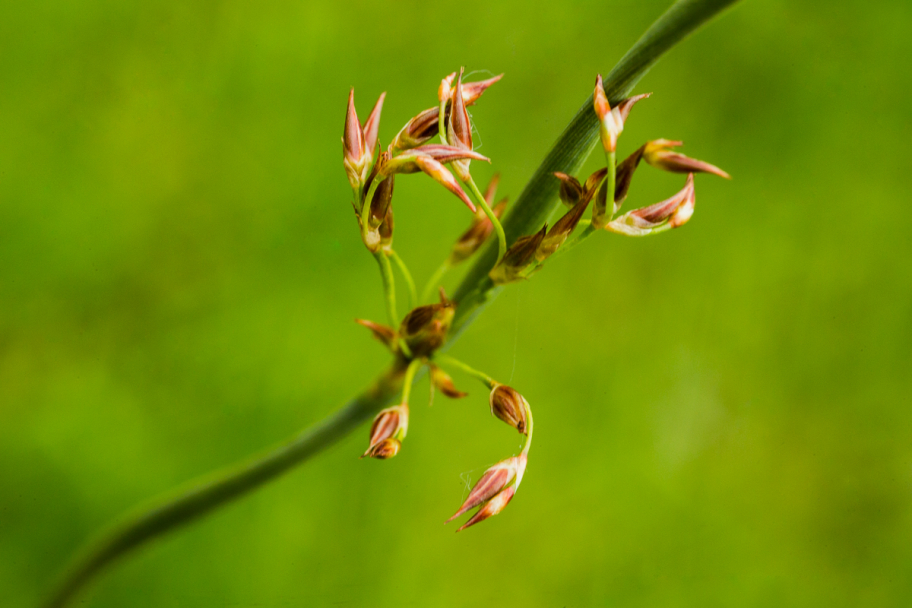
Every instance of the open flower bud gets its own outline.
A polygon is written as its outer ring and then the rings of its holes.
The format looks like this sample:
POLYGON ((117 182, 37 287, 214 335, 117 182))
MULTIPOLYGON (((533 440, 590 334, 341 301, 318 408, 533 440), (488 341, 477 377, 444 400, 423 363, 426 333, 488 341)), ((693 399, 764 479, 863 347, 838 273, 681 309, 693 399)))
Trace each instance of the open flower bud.
POLYGON ((643 158, 648 164, 666 171, 676 173, 710 173, 730 180, 730 175, 719 168, 706 162, 690 158, 671 149, 683 145, 683 142, 663 139, 647 142, 643 148, 643 158))
POLYGON ((453 399, 457 399, 467 397, 468 393, 456 389, 451 377, 444 371, 435 365, 430 365, 430 378, 432 390, 435 388, 439 389, 446 397, 453 399))
POLYGON ((631 109, 637 102, 651 95, 651 93, 640 95, 621 101, 615 108, 611 108, 603 87, 601 75, 597 76, 593 100, 595 112, 600 122, 600 136, 605 152, 615 152, 618 137, 624 129, 624 125, 631 109))
POLYGON ((512 246, 508 248, 503 257, 488 274, 495 285, 505 284, 526 278, 528 269, 535 261, 535 255, 538 248, 547 233, 547 224, 540 231, 533 235, 523 236, 516 240, 512 246))
POLYGON ((395 456, 401 447, 401 441, 406 437, 408 428, 409 410, 407 404, 400 404, 380 411, 375 418, 371 427, 369 448, 361 457, 366 457, 385 459, 395 456))
POLYGON ((415 358, 426 357, 430 355, 444 344, 454 315, 455 307, 445 296, 441 289, 441 303, 417 307, 406 315, 400 326, 399 335, 415 358))
POLYGON ((496 384, 490 394, 489 400, 492 414, 509 425, 515 428, 522 434, 527 434, 527 425, 529 404, 521 394, 511 387, 501 384, 496 384))
POLYGON ((646 236, 678 227, 687 222, 693 214, 695 203, 695 194, 693 174, 689 174, 684 188, 669 199, 644 208, 637 209, 626 213, 609 223, 605 228, 609 231, 629 236, 646 236))
POLYGON ((474 486, 466 500, 457 512, 446 521, 448 523, 472 509, 481 505, 481 509, 472 516, 457 532, 497 514, 509 503, 519 486, 527 463, 527 458, 525 453, 502 461, 489 468, 474 486))

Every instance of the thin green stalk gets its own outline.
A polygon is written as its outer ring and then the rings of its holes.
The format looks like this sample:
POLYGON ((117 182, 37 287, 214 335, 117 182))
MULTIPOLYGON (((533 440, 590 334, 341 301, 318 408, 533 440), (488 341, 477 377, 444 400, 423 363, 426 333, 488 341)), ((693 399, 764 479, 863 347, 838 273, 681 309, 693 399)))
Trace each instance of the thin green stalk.
POLYGON ((433 293, 434 289, 438 287, 443 277, 452 267, 449 255, 442 264, 434 272, 426 284, 422 294, 421 301, 426 302, 430 299, 433 293))
POLYGON ((497 235, 498 249, 498 259, 503 257, 507 248, 507 242, 503 226, 492 210, 470 174, 464 183, 469 186, 470 191, 489 219, 491 221, 497 235))
POLYGON ((398 321, 396 309, 396 300, 394 279, 391 266, 388 258, 383 251, 374 252, 374 256, 378 263, 380 270, 383 283, 388 320, 392 327, 398 327, 398 321))
POLYGON ((365 197, 361 204, 360 216, 361 224, 362 238, 366 244, 367 241, 367 236, 370 229, 369 223, 371 202, 377 188, 382 180, 377 178, 373 179, 365 197))
POLYGON ((534 423, 531 407, 530 408, 527 403, 525 407, 527 422, 527 431, 521 452, 522 454, 527 456, 530 449, 533 435, 534 423))
POLYGON ((451 356, 444 354, 437 354, 434 358, 435 363, 450 367, 457 368, 481 381, 484 385, 493 390, 497 383, 491 377, 486 374, 451 356))
POLYGON ((420 359, 415 359, 409 363, 404 376, 402 394, 401 403, 407 405, 409 402, 412 386, 417 372, 425 363, 425 361, 420 359))
POLYGON ((414 309, 417 304, 417 297, 416 286, 412 276, 404 261, 395 251, 391 251, 390 256, 396 264, 406 283, 408 291, 409 301, 409 310, 414 309))
MULTIPOLYGON (((107 530, 88 548, 75 557, 71 565, 42 606, 46 608, 62 608, 105 567, 140 546, 193 521, 250 492, 330 446, 369 419, 390 403, 400 390, 404 372, 401 365, 384 373, 374 385, 339 410, 286 443, 260 457, 192 482, 185 489, 157 500, 129 515, 114 527, 107 530)), ((551 173, 558 170, 575 175, 597 142, 598 126, 589 97, 552 148, 514 205, 503 226, 509 242, 540 227, 552 214, 557 203, 557 185, 551 173)), ((605 80, 609 102, 615 104, 628 95, 632 88, 663 54, 700 25, 737 0, 679 0, 658 19, 621 60, 605 80)), ((497 258, 497 250, 490 243, 456 290, 454 299, 458 304, 447 344, 452 345, 467 326, 502 289, 493 286, 487 275, 497 258)))

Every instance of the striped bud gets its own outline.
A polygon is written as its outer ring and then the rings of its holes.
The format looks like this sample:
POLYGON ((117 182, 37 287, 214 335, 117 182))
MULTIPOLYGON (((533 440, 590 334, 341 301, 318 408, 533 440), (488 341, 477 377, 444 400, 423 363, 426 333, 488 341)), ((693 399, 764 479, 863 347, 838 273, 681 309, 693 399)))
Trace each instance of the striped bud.
POLYGON ((652 166, 672 173, 710 173, 730 180, 730 175, 721 169, 706 162, 690 158, 671 149, 683 145, 683 142, 663 139, 648 142, 643 147, 643 159, 652 166))
POLYGON ((605 228, 610 231, 628 236, 646 236, 661 232, 681 226, 689 220, 693 213, 695 205, 695 194, 693 174, 689 174, 684 188, 669 199, 644 208, 637 209, 626 213, 609 223, 605 228))
POLYGON ((528 271, 535 260, 536 251, 547 233, 547 224, 540 231, 533 235, 521 237, 507 250, 502 258, 488 274, 495 285, 502 285, 523 279, 528 276, 528 271))
POLYGON ((520 393, 511 387, 496 383, 490 394, 489 399, 492 414, 517 430, 522 434, 527 434, 527 425, 529 404, 520 393))
POLYGON ((425 110, 410 120, 400 131, 395 137, 391 146, 391 150, 408 150, 422 145, 437 135, 439 131, 438 120, 439 108, 436 107, 425 110))
MULTIPOLYGON (((461 68, 453 94, 447 125, 447 139, 450 144, 460 149, 472 151, 473 145, 470 122, 463 94, 462 78, 463 70, 461 68)), ((470 161, 466 159, 453 162, 454 170, 463 181, 467 181, 470 177, 469 168, 470 161)))
POLYGON ((401 442, 407 435, 409 415, 409 409, 407 404, 400 404, 380 411, 375 418, 371 426, 369 447, 361 457, 367 457, 385 459, 395 456, 401 447, 401 442))
POLYGON ((365 181, 371 162, 370 153, 365 149, 362 129, 354 106, 354 88, 350 92, 343 134, 343 165, 353 190, 359 190, 365 181))
POLYGON ((400 326, 399 335, 415 358, 426 357, 430 355, 444 344, 454 315, 455 307, 446 297, 441 289, 441 303, 418 307, 414 309, 406 315, 400 326))
POLYGON ((452 521, 475 507, 482 506, 457 532, 462 530, 499 513, 512 499, 521 482, 527 462, 526 454, 521 455, 507 459, 496 464, 487 470, 471 490, 469 495, 461 507, 446 523, 452 521))

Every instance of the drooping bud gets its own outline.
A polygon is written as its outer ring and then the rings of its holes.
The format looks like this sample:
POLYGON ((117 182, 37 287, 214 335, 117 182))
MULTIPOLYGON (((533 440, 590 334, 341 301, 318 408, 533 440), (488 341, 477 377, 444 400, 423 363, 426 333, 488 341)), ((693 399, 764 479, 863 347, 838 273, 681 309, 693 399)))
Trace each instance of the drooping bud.
POLYGON ((461 507, 446 523, 450 522, 470 510, 481 505, 482 507, 473 517, 457 530, 457 532, 482 521, 502 511, 512 498, 521 482, 527 462, 526 454, 522 454, 497 463, 488 469, 471 490, 469 495, 461 507))
POLYGON ((353 190, 359 190, 365 181, 372 159, 369 151, 365 149, 362 128, 357 115, 354 103, 354 88, 350 92, 343 134, 343 165, 353 190))
POLYGON ((369 447, 361 457, 366 457, 385 459, 395 456, 401 447, 401 441, 406 437, 408 428, 409 410, 407 404, 400 404, 380 411, 375 418, 371 427, 369 447))
POLYGON ((456 399, 466 397, 468 393, 456 389, 451 377, 444 371, 437 366, 432 364, 430 367, 430 378, 432 390, 435 388, 439 389, 444 395, 452 399, 456 399))
POLYGON ((406 315, 400 326, 399 335, 415 358, 426 357, 430 355, 444 344, 454 315, 455 307, 453 303, 449 301, 441 289, 441 303, 417 307, 406 315))
POLYGON ((535 260, 535 253, 547 233, 547 224, 540 231, 533 235, 521 237, 506 251, 503 257, 488 274, 495 285, 502 285, 526 278, 527 272, 535 260))
POLYGON ((603 147, 607 153, 616 151, 617 140, 624 128, 624 124, 633 106, 639 101, 651 95, 651 93, 644 94, 623 100, 615 108, 611 108, 603 87, 601 75, 598 74, 593 98, 594 110, 600 122, 600 136, 603 147))
MULTIPOLYGON (((472 151, 473 145, 470 123, 463 95, 462 76, 464 70, 460 70, 452 100, 452 105, 447 126, 447 139, 450 144, 461 149, 472 151)), ((455 171, 462 181, 467 181, 470 177, 469 168, 470 160, 456 160, 453 165, 455 171)))
POLYGON ((529 404, 520 393, 511 387, 500 384, 496 384, 490 394, 489 399, 492 414, 509 425, 515 428, 522 434, 527 434, 528 414, 529 404))
POLYGON ((609 231, 629 236, 647 236, 681 226, 689 220, 693 213, 695 202, 695 194, 693 174, 689 174, 684 188, 669 199, 644 208, 637 209, 626 213, 609 223, 605 228, 609 231))
POLYGON ((556 222, 548 232, 536 251, 535 257, 540 263, 555 253, 560 246, 564 243, 579 223, 583 215, 589 204, 591 197, 584 197, 579 203, 556 222))
POLYGON ((391 349, 393 348, 396 336, 393 328, 367 320, 361 319, 356 319, 357 323, 369 329, 375 338, 386 346, 391 349))
POLYGON ((672 173, 710 173, 730 180, 730 175, 721 169, 706 162, 690 158, 671 149, 683 145, 683 142, 663 139, 647 142, 643 148, 643 159, 652 166, 672 173))
MULTIPOLYGON (((449 261, 450 265, 456 265, 472 256, 486 241, 493 231, 493 223, 484 213, 480 218, 477 212, 471 226, 456 242, 450 254, 449 261)), ((508 203, 506 198, 493 207, 492 211, 496 218, 501 219, 508 203)))
POLYGON ((378 137, 380 118, 385 97, 385 91, 379 97, 376 103, 363 127, 363 142, 366 151, 373 156, 376 152, 378 137))

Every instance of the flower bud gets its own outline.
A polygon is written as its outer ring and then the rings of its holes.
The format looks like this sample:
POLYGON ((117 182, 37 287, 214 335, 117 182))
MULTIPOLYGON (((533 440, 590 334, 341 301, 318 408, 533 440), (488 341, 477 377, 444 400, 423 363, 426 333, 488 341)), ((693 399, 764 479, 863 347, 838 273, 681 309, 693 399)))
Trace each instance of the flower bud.
POLYGON ((583 187, 576 178, 567 174, 560 172, 554 172, 554 176, 560 180, 559 199, 566 205, 572 208, 583 198, 583 187))
MULTIPOLYGON (((447 125, 447 139, 450 144, 458 148, 471 151, 473 147, 470 123, 463 94, 462 78, 463 70, 460 70, 452 100, 451 108, 447 125)), ((459 178, 466 182, 470 177, 469 168, 470 160, 457 160, 452 164, 459 178)))
POLYGON ((598 74, 593 98, 594 110, 600 122, 600 136, 605 152, 615 152, 618 137, 623 130, 625 122, 633 106, 639 101, 651 95, 651 93, 644 94, 623 100, 615 108, 611 108, 603 87, 601 75, 598 74))
MULTIPOLYGON (((450 265, 456 265, 467 259, 472 255, 486 242, 493 230, 493 225, 490 219, 485 215, 480 218, 477 213, 471 226, 456 242, 450 254, 449 261, 450 265)), ((508 203, 507 199, 504 199, 492 208, 493 215, 500 220, 508 203)))
POLYGON ((479 480, 472 489, 468 497, 460 508, 446 523, 450 522, 473 508, 482 505, 481 509, 472 516, 457 532, 471 526, 500 512, 511 500, 519 486, 527 463, 527 458, 525 453, 502 461, 489 468, 479 480))
POLYGON ((438 124, 439 107, 427 109, 411 119, 400 131, 395 137, 391 146, 391 150, 408 150, 422 145, 437 135, 439 131, 438 124))
POLYGON ((392 349, 394 345, 396 336, 393 328, 367 320, 361 319, 356 319, 355 322, 370 330, 375 338, 389 348, 392 349))
POLYGON ((554 254, 557 250, 567 239, 577 226, 590 202, 591 197, 585 197, 557 221, 547 233, 537 249, 535 255, 537 261, 541 262, 554 254))
POLYGON ((628 212, 609 223, 605 228, 609 231, 629 236, 647 236, 681 226, 689 220, 693 213, 695 205, 695 194, 693 174, 689 174, 684 188, 669 199, 653 205, 628 212))
POLYGON ((386 92, 383 92, 379 97, 376 103, 363 127, 363 143, 366 151, 372 155, 376 154, 380 119, 386 92))
POLYGON ((540 231, 533 235, 521 237, 507 250, 502 258, 488 274, 495 285, 505 284, 526 278, 530 266, 534 263, 536 251, 547 233, 547 224, 540 231))
POLYGON ((672 151, 671 148, 682 146, 684 142, 662 139, 647 142, 643 148, 643 159, 649 164, 657 168, 674 173, 710 173, 730 180, 730 175, 719 168, 706 162, 690 158, 682 154, 672 151))
POLYGON ((441 289, 441 303, 418 307, 414 309, 406 315, 400 326, 399 335, 415 358, 427 357, 442 346, 446 339, 454 314, 455 306, 449 301, 441 289))
POLYGON ((464 398, 469 394, 456 389, 451 377, 444 371, 437 366, 432 364, 430 367, 430 378, 432 390, 435 388, 439 389, 444 395, 452 399, 464 398))
POLYGON ((646 146, 642 146, 620 163, 616 170, 616 177, 614 197, 614 208, 613 213, 617 213, 626 198, 628 194, 633 175, 639 164, 646 146))
POLYGON ((354 88, 350 92, 343 134, 343 165, 353 190, 359 190, 367 176, 371 161, 370 152, 365 149, 362 129, 356 113, 354 102, 354 88))
POLYGON ((369 448, 361 457, 367 456, 373 458, 384 459, 396 456, 401 446, 401 441, 406 437, 408 428, 409 410, 407 404, 400 404, 380 411, 375 418, 371 427, 369 448))
POLYGON ((500 384, 496 384, 490 394, 489 400, 492 414, 509 425, 515 428, 522 434, 527 434, 527 424, 529 404, 520 393, 511 387, 500 384))

